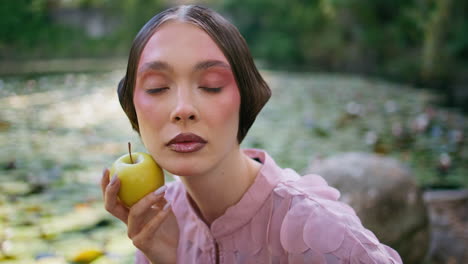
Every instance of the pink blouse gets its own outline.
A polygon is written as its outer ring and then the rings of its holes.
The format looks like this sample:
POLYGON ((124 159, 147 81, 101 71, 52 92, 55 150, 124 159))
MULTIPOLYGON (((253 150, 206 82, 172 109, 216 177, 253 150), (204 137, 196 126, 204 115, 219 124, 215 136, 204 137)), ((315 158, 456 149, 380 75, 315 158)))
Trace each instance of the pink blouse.
MULTIPOLYGON (((232 206, 209 227, 198 217, 188 200, 183 184, 179 181, 167 185, 166 198, 170 203, 177 219, 180 232, 176 263, 187 264, 191 263, 216 264, 216 248, 219 253, 218 263, 309 263, 317 264, 326 263, 402 263, 400 256, 395 250, 379 242, 372 232, 364 228, 351 207, 337 200, 340 194, 337 190, 329 186, 322 177, 315 175, 300 176, 293 170, 280 168, 269 155, 262 151, 250 149, 244 151, 248 156, 259 159, 263 165, 254 182, 238 203, 232 206)), ((137 250, 136 263, 145 264, 149 263, 141 252, 137 250)))

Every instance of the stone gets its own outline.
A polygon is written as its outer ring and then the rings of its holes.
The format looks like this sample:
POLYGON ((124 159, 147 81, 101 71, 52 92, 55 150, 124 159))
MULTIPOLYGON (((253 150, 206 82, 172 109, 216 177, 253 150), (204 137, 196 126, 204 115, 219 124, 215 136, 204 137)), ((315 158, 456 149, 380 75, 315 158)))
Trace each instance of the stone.
POLYGON ((424 199, 429 209, 429 213, 431 221, 431 246, 429 252, 429 259, 434 263, 468 264, 468 189, 459 189, 457 190, 429 190, 424 193, 424 199))
POLYGON ((338 189, 341 193, 340 200, 350 205, 356 212, 365 227, 374 232, 381 242, 397 250, 405 263, 420 263, 425 259, 429 246, 430 237, 428 213, 423 198, 422 192, 415 182, 409 169, 395 159, 368 153, 352 153, 339 154, 325 159, 318 159, 312 162, 306 173, 312 173, 320 175, 332 186, 338 189))

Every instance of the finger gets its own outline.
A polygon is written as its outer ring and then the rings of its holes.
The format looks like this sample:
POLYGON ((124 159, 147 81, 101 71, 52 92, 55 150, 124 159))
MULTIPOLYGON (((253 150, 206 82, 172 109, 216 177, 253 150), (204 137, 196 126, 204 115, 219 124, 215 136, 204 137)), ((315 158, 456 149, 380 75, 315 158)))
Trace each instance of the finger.
POLYGON ((105 189, 105 206, 106 210, 116 217, 122 221, 127 224, 128 223, 128 219, 129 209, 122 204, 118 198, 118 192, 120 188, 120 184, 121 184, 119 179, 115 174, 112 179, 105 189))
POLYGON ((159 207, 160 206, 152 207, 148 208, 146 211, 139 215, 134 214, 130 211, 128 219, 128 223, 127 234, 130 239, 139 234, 146 225, 153 220, 156 216, 162 212, 164 207, 167 204, 165 200, 162 205, 159 207))
POLYGON ((141 229, 145 226, 147 222, 154 218, 163 208, 167 202, 164 197, 165 187, 161 187, 155 192, 149 194, 144 197, 134 205, 130 209, 128 217, 128 235, 130 238, 134 235, 140 232, 141 229))
POLYGON ((167 203, 167 202, 165 199, 163 200, 158 201, 152 205, 151 206, 150 208, 154 210, 154 209, 161 210, 162 210, 167 203))
POLYGON ((142 231, 144 231, 142 232, 149 235, 149 236, 158 230, 158 228, 171 213, 172 215, 172 210, 169 203, 165 206, 165 209, 160 211, 145 227, 142 231))
POLYGON ((143 245, 152 239, 162 224, 172 213, 170 206, 169 206, 164 210, 162 210, 145 225, 140 232, 138 232, 135 236, 131 238, 135 246, 143 245))
POLYGON ((167 185, 163 185, 163 186, 159 188, 155 191, 151 193, 150 193, 145 196, 135 204, 132 206, 131 210, 131 214, 140 215, 144 212, 146 211, 152 206, 156 204, 159 205, 160 203, 163 207, 166 202, 164 196, 167 189, 167 185))
POLYGON ((106 167, 103 171, 101 181, 101 188, 103 197, 104 199, 105 191, 105 190, 107 186, 108 185, 110 180, 109 179, 109 171, 106 167))

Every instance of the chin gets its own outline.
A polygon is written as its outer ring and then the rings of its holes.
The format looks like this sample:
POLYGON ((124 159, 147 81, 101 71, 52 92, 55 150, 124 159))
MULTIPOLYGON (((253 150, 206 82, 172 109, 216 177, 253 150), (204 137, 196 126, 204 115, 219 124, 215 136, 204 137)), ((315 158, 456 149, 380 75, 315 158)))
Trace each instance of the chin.
POLYGON ((193 176, 203 174, 207 171, 203 167, 203 165, 198 162, 190 160, 181 161, 176 159, 177 160, 171 160, 167 162, 161 162, 160 165, 163 168, 167 171, 174 175, 181 176, 193 176))
POLYGON ((167 171, 174 175, 179 176, 189 177, 198 175, 203 174, 203 170, 200 170, 197 168, 186 166, 184 166, 182 167, 179 166, 175 168, 165 168, 167 171))
POLYGON ((156 160, 161 167, 167 171, 174 175, 181 176, 193 176, 206 174, 212 167, 216 161, 211 158, 204 153, 198 153, 184 154, 169 152, 164 152, 166 153, 161 153, 160 157, 165 157, 156 160))

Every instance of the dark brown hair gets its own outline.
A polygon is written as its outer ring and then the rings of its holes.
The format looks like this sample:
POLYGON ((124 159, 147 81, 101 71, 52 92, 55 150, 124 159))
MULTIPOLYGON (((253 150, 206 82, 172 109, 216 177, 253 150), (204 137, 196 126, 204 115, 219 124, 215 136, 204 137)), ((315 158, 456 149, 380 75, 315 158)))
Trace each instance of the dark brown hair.
POLYGON ((163 22, 173 19, 190 23, 195 25, 204 30, 214 41, 227 59, 231 67, 240 92, 241 101, 239 117, 239 128, 237 136, 238 142, 241 143, 255 120, 257 115, 271 96, 270 89, 260 74, 255 65, 247 45, 237 28, 216 12, 207 8, 195 5, 183 5, 167 9, 156 15, 144 25, 134 40, 130 52, 126 74, 118 84, 118 93, 120 104, 127 115, 132 125, 133 129, 139 133, 139 129, 138 122, 133 100, 134 87, 136 82, 136 72, 141 54, 147 42, 163 22))

